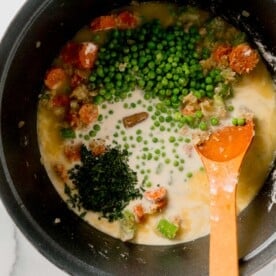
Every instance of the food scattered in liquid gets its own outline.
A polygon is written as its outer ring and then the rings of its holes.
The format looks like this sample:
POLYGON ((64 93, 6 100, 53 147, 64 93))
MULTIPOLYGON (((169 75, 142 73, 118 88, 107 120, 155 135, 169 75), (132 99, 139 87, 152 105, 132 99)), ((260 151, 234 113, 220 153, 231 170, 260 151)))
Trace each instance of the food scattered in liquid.
POLYGON ((271 78, 257 51, 248 41, 246 35, 218 17, 214 17, 207 12, 190 6, 179 7, 172 4, 151 2, 135 5, 95 18, 80 30, 62 49, 45 74, 44 85, 39 101, 37 128, 42 161, 56 190, 73 211, 94 227, 116 238, 142 244, 170 244, 190 241, 209 234, 209 185, 200 160, 194 148, 195 144, 205 139, 214 131, 226 125, 243 126, 247 120, 253 118, 256 129, 255 138, 243 164, 239 178, 237 203, 239 211, 245 208, 258 192, 268 173, 276 146, 276 134, 274 130, 274 120, 276 113, 275 92, 271 78))

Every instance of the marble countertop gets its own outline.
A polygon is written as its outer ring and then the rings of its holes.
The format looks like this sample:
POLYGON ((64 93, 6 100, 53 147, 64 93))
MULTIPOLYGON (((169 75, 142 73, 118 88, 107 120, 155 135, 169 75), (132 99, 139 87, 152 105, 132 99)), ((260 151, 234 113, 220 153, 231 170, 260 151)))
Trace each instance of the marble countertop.
MULTIPOLYGON (((42 255, 37 250, 22 234, 13 222, 7 213, 0 199, 0 265, 0 276, 31 276, 35 275, 46 276, 50 275, 55 276, 64 276, 68 274, 61 270, 51 263, 42 255)), ((0 40, 3 35, 7 27, 12 19, 26 0, 12 0, 10 1, 0 1, 0 40)), ((253 276, 276 276, 276 259, 275 261, 266 266, 253 276)))

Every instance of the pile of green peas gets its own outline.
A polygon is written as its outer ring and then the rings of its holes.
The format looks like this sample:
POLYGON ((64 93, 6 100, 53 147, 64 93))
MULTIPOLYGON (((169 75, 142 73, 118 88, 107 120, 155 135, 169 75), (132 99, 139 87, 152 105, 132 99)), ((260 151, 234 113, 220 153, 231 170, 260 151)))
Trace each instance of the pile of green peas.
POLYGON ((106 43, 100 48, 95 68, 90 77, 90 81, 92 86, 99 91, 95 101, 99 103, 105 100, 112 101, 124 98, 137 86, 145 91, 145 98, 157 97, 168 105, 178 107, 181 99, 191 91, 200 98, 205 96, 212 97, 214 93, 214 88, 218 82, 223 82, 223 79, 218 69, 214 69, 205 76, 199 62, 202 58, 203 52, 201 54, 197 52, 196 47, 200 37, 197 28, 192 26, 188 32, 184 32, 183 27, 177 25, 164 28, 161 24, 159 20, 152 20, 135 29, 119 30, 112 30, 106 43))
MULTIPOLYGON (((90 88, 98 91, 98 95, 93 99, 96 104, 101 104, 105 101, 112 102, 120 101, 129 96, 134 89, 138 87, 143 90, 145 99, 157 98, 164 106, 179 110, 183 98, 191 92, 199 99, 205 97, 212 98, 214 95, 215 87, 219 84, 224 85, 224 80, 219 69, 213 69, 205 74, 199 61, 208 57, 206 49, 198 50, 197 44, 201 38, 196 26, 192 26, 186 33, 182 26, 175 25, 164 28, 159 20, 155 19, 145 23, 138 28, 133 29, 121 30, 115 29, 109 32, 109 36, 106 42, 99 50, 98 57, 93 71, 90 76, 90 88)), ((182 118, 183 122, 188 118, 182 118)))

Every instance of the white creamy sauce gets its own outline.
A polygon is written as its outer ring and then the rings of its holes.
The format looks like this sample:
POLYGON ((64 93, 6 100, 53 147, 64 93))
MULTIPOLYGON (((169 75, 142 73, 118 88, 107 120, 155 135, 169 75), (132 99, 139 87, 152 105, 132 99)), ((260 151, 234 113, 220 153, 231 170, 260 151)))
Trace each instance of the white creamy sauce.
MULTIPOLYGON (((161 186, 167 188, 168 201, 167 206, 160 212, 147 216, 145 221, 137 225, 136 235, 131 242, 143 244, 160 245, 166 245, 185 242, 197 239, 209 233, 209 220, 219 221, 219 215, 209 216, 210 194, 215 194, 219 191, 211 185, 211 190, 201 161, 190 140, 194 130, 180 129, 176 123, 164 122, 156 123, 160 114, 156 116, 155 100, 144 100, 143 91, 137 90, 133 91, 131 96, 122 101, 113 103, 104 103, 99 106, 99 114, 103 117, 87 129, 77 131, 77 138, 75 142, 87 145, 94 139, 103 139, 106 145, 114 146, 119 145, 129 151, 129 167, 137 173, 138 185, 147 189, 161 186), (156 225, 161 218, 179 221, 180 228, 174 240, 170 240, 163 237, 156 231, 156 225), (139 112, 148 112, 149 116, 146 120, 130 128, 124 128, 122 118, 139 112), (97 123, 99 129, 95 137, 89 135, 97 123)), ((227 101, 227 105, 231 105, 235 108, 231 113, 231 117, 241 117, 248 112, 254 114, 255 134, 253 141, 245 157, 239 176, 239 182, 237 188, 237 207, 239 212, 247 207, 260 189, 267 175, 272 161, 275 156, 276 142, 275 120, 276 116, 276 95, 272 80, 264 64, 260 63, 251 73, 244 76, 234 85, 234 97, 227 101)), ((42 162, 55 188, 66 203, 68 198, 64 190, 64 182, 57 174, 54 169, 55 164, 63 164, 66 170, 70 169, 75 165, 68 161, 64 155, 64 141, 60 136, 60 124, 49 109, 40 104, 38 112, 37 129, 42 162)), ((101 231, 116 238, 120 238, 120 225, 118 221, 110 222, 104 218, 99 219, 100 213, 88 211, 83 218, 87 223, 101 231)), ((159 5, 157 12, 163 23, 166 26, 172 23, 173 19, 167 6, 159 5)), ((156 5, 146 4, 136 8, 146 18, 153 18, 152 10, 156 9, 156 5)), ((136 203, 141 201, 144 205, 148 204, 144 198, 132 201, 126 208, 131 210, 136 203)), ((82 215, 84 210, 75 209, 68 203, 69 208, 78 215, 82 215)), ((221 121, 219 127, 231 123, 231 119, 226 117, 225 121, 221 121)), ((232 192, 232 185, 225 184, 225 191, 232 192)), ((272 196, 272 202, 270 208, 275 204, 275 192, 272 196)), ((229 183, 236 180, 237 176, 233 175, 229 183)), ((88 31, 78 33, 78 39, 82 40, 80 36, 88 31)), ((121 64, 121 71, 125 69, 125 64, 121 64)), ((72 183, 68 180, 67 185, 73 187, 72 183)), ((59 223, 63 218, 58 218, 55 223, 59 223)), ((217 169, 215 164, 213 170, 217 169)), ((90 48, 86 51, 94 50, 90 48)), ((250 55, 249 51, 245 55, 250 55)))
MULTIPOLYGON (((145 180, 145 175, 148 175, 148 179, 145 183, 150 183, 151 187, 162 185, 168 190, 168 205, 165 210, 149 217, 146 222, 139 225, 136 237, 132 242, 146 244, 169 244, 190 241, 208 234, 209 230, 209 185, 200 160, 194 149, 187 155, 184 149, 186 145, 176 127, 161 131, 157 128, 152 130, 152 121, 153 110, 147 120, 131 128, 125 129, 122 123, 122 117, 146 110, 152 103, 144 100, 141 91, 137 90, 126 101, 106 105, 106 108, 101 107, 101 113, 104 119, 101 123, 101 129, 98 133, 97 138, 105 139, 107 144, 115 145, 114 141, 121 145, 128 144, 130 153, 129 162, 130 167, 137 172, 139 184, 145 180), (156 223, 162 217, 171 218, 180 217, 181 231, 174 240, 167 240, 156 233, 156 223), (169 140, 171 136, 175 137, 179 145, 175 147, 169 140), (141 131, 142 142, 136 142, 137 132, 141 131), (173 163, 176 159, 178 154, 179 165, 174 167, 173 163), (152 153, 152 158, 148 160, 142 156, 152 153), (125 108, 126 104, 130 107, 132 103, 137 103, 135 107, 125 108), (153 137, 157 137, 159 142, 152 142, 153 137), (161 151, 158 155, 154 153, 156 149, 161 151), (159 156, 158 160, 154 160, 154 156, 159 156), (171 161, 166 163, 166 158, 171 161), (180 165, 184 170, 179 170, 180 165), (166 154, 162 158, 162 152, 166 154), (145 146, 149 149, 144 151, 145 146)), ((235 89, 235 97, 230 101, 235 107, 234 113, 239 114, 245 107, 253 111, 256 128, 256 134, 242 167, 238 187, 238 196, 237 200, 238 210, 244 209, 256 194, 260 188, 267 174, 276 146, 276 135, 274 130, 275 106, 275 93, 268 74, 263 66, 259 66, 254 72, 243 80, 235 89)), ((58 161, 67 164, 63 155, 61 143, 51 121, 47 119, 47 112, 42 108, 38 114, 38 130, 40 147, 43 163, 55 188, 66 202, 67 198, 64 192, 64 184, 53 171, 52 165, 58 161)), ((88 211, 84 219, 94 227, 114 237, 119 237, 119 222, 110 223, 105 219, 98 220, 99 214, 88 211)), ((78 210, 74 210, 78 215, 82 212, 78 210)), ((130 207, 134 205, 135 201, 130 204, 130 207)), ((220 219, 213 216, 213 220, 220 219)), ((70 168, 73 164, 67 163, 70 168)), ((217 192, 211 189, 212 194, 217 192)))
POLYGON ((101 124, 101 130, 97 133, 97 138, 105 140, 107 145, 114 145, 119 144, 124 148, 127 143, 128 149, 131 153, 129 160, 129 164, 132 169, 138 172, 138 180, 140 184, 144 181, 146 175, 150 176, 147 181, 155 185, 168 186, 177 183, 183 183, 187 181, 187 173, 198 170, 201 164, 197 155, 193 154, 187 158, 183 149, 185 146, 184 137, 179 133, 180 131, 176 123, 175 127, 171 127, 168 123, 160 123, 166 128, 162 132, 159 127, 154 127, 154 120, 150 117, 154 116, 154 111, 148 111, 148 108, 158 101, 148 101, 144 100, 142 91, 137 90, 133 92, 132 97, 127 98, 125 101, 112 104, 108 104, 107 108, 101 108, 104 119, 101 124), (149 119, 130 128, 124 128, 121 118, 144 111, 149 112, 149 119), (170 142, 171 137, 175 138, 175 142, 170 142), (178 166, 174 166, 174 161, 178 161, 178 166), (131 107, 131 103, 135 103, 136 107, 131 107), (141 137, 141 142, 137 141, 137 137, 141 137), (152 141, 157 138, 156 142, 152 141), (127 104, 127 108, 123 107, 127 104))

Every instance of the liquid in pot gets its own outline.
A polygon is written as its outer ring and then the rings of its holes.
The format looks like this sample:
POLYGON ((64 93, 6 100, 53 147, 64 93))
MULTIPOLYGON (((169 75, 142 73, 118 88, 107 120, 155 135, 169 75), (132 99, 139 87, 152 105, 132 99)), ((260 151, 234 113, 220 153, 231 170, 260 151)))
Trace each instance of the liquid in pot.
POLYGON ((62 49, 45 75, 45 85, 39 99, 37 119, 38 137, 42 162, 57 192, 73 211, 94 227, 116 238, 142 244, 166 245, 194 240, 209 233, 209 190, 207 178, 200 160, 193 147, 194 143, 206 137, 216 129, 230 124, 243 125, 248 117, 252 117, 256 126, 254 140, 247 154, 241 170, 237 194, 237 203, 239 212, 247 207, 264 182, 273 159, 276 146, 276 134, 274 130, 274 120, 276 113, 275 89, 271 78, 257 51, 248 41, 244 34, 219 18, 193 7, 180 7, 170 4, 153 3, 133 5, 92 20, 89 25, 83 27, 62 49))

